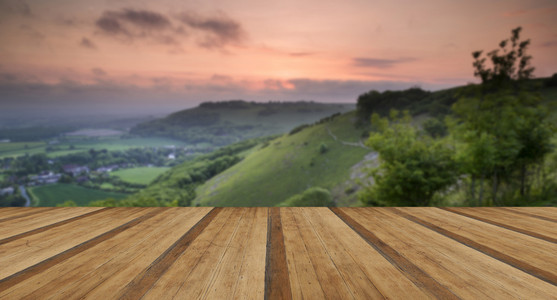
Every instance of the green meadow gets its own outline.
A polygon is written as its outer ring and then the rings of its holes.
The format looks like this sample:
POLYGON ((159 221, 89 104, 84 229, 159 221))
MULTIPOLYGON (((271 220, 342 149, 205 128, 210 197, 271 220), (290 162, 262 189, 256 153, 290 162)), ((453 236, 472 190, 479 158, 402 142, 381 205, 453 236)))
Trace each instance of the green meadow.
POLYGON ((116 176, 125 181, 131 183, 143 184, 146 185, 150 183, 161 174, 165 172, 171 168, 165 167, 141 167, 137 168, 122 169, 111 173, 111 174, 116 176))
POLYGON ((68 184, 54 184, 52 185, 48 185, 35 187, 28 189, 33 198, 38 202, 36 206, 45 207, 49 207, 64 203, 66 201, 73 201, 79 206, 87 206, 92 201, 101 200, 109 198, 113 198, 118 200, 126 197, 126 194, 117 193, 85 188, 80 186, 68 184))
POLYGON ((140 137, 125 139, 118 137, 111 136, 94 138, 81 136, 76 138, 72 136, 64 139, 53 145, 49 145, 44 142, 18 142, 0 143, 0 158, 22 156, 28 154, 30 155, 42 153, 46 153, 47 156, 52 158, 85 151, 92 149, 96 150, 121 151, 133 148, 150 147, 159 147, 169 145, 180 147, 186 146, 185 142, 175 140, 170 138, 158 137, 140 137))

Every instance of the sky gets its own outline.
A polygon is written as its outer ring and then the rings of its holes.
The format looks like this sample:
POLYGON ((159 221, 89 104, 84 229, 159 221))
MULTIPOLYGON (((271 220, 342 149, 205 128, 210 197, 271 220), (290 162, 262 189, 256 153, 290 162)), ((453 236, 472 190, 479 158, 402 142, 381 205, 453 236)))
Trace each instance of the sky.
POLYGON ((0 0, 0 113, 60 111, 84 112, 168 112, 194 106, 201 102, 240 99, 251 101, 286 101, 309 100, 324 102, 356 102, 357 96, 370 90, 402 89, 418 86, 432 91, 474 82, 471 51, 496 49, 501 40, 509 38, 512 29, 522 25, 522 39, 532 39, 528 52, 533 57, 534 77, 547 77, 557 72, 557 3, 553 0, 477 0, 465 1, 443 0, 298 0, 266 1, 256 0, 212 1, 163 0, 157 1, 129 0, 0 0))

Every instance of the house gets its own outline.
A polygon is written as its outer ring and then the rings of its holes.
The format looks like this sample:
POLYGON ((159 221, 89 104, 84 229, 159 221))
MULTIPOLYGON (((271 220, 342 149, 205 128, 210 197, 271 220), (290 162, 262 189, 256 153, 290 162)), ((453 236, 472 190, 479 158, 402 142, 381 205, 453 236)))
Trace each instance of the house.
POLYGON ((42 172, 41 174, 29 177, 30 181, 30 185, 34 185, 49 184, 57 183, 61 178, 62 174, 50 172, 42 172))
POLYGON ((80 176, 76 178, 76 182, 78 183, 82 183, 87 181, 89 180, 88 176, 80 176))
POLYGON ((8 188, 0 189, 0 196, 8 195, 12 195, 14 192, 15 191, 13 187, 6 187, 8 188))
POLYGON ((173 153, 170 154, 166 157, 171 160, 175 160, 175 154, 173 153))
POLYGON ((89 173, 90 171, 90 169, 86 166, 81 166, 73 164, 67 164, 69 165, 65 165, 61 168, 63 168, 64 172, 70 174, 75 177, 76 176, 82 173, 89 173))
POLYGON ((114 164, 112 165, 100 167, 96 169, 96 172, 103 173, 111 172, 116 170, 120 167, 116 164, 114 164))

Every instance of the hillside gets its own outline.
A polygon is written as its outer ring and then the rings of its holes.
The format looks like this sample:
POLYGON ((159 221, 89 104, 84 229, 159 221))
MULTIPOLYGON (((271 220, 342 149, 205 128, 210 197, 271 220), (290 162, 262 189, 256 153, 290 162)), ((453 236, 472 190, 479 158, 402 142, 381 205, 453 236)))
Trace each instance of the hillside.
POLYGON ((274 206, 291 196, 302 192, 311 187, 322 187, 332 191, 338 205, 347 205, 356 203, 356 199, 348 199, 345 190, 350 191, 355 186, 351 176, 356 176, 357 171, 353 167, 359 164, 372 151, 360 143, 360 138, 363 130, 355 128, 356 117, 353 111, 320 124, 314 125, 291 135, 286 134, 272 141, 265 146, 252 153, 241 162, 235 165, 208 181, 197 189, 197 198, 193 201, 203 206, 274 206))
POLYGON ((242 140, 263 136, 284 133, 301 124, 314 122, 333 113, 350 111, 354 109, 354 104, 330 104, 310 102, 277 102, 259 103, 236 100, 221 102, 206 102, 195 108, 180 111, 163 118, 139 124, 129 130, 131 134, 142 136, 154 136, 174 138, 190 143, 206 143, 216 146, 227 145, 242 140))
POLYGON ((374 161, 375 156, 373 152, 362 144, 360 140, 366 129, 354 127, 357 122, 356 113, 353 111, 342 115, 338 114, 325 118, 311 125, 301 126, 279 137, 251 139, 224 147, 210 154, 204 155, 173 168, 160 176, 150 185, 139 193, 129 198, 130 201, 148 202, 154 205, 166 205, 175 202, 180 205, 203 206, 274 206, 296 194, 301 193, 310 187, 321 187, 331 191, 337 205, 346 206, 357 204, 356 194, 358 178, 364 174, 363 169, 374 161))

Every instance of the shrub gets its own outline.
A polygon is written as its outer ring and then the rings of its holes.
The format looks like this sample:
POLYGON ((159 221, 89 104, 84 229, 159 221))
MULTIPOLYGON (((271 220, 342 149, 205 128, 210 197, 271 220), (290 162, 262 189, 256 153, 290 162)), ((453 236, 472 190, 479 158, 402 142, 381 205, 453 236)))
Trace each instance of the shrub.
POLYGON ((324 206, 329 207, 336 205, 332 199, 331 193, 327 190, 319 187, 312 187, 300 194, 295 195, 276 206, 297 207, 320 207, 324 206))

